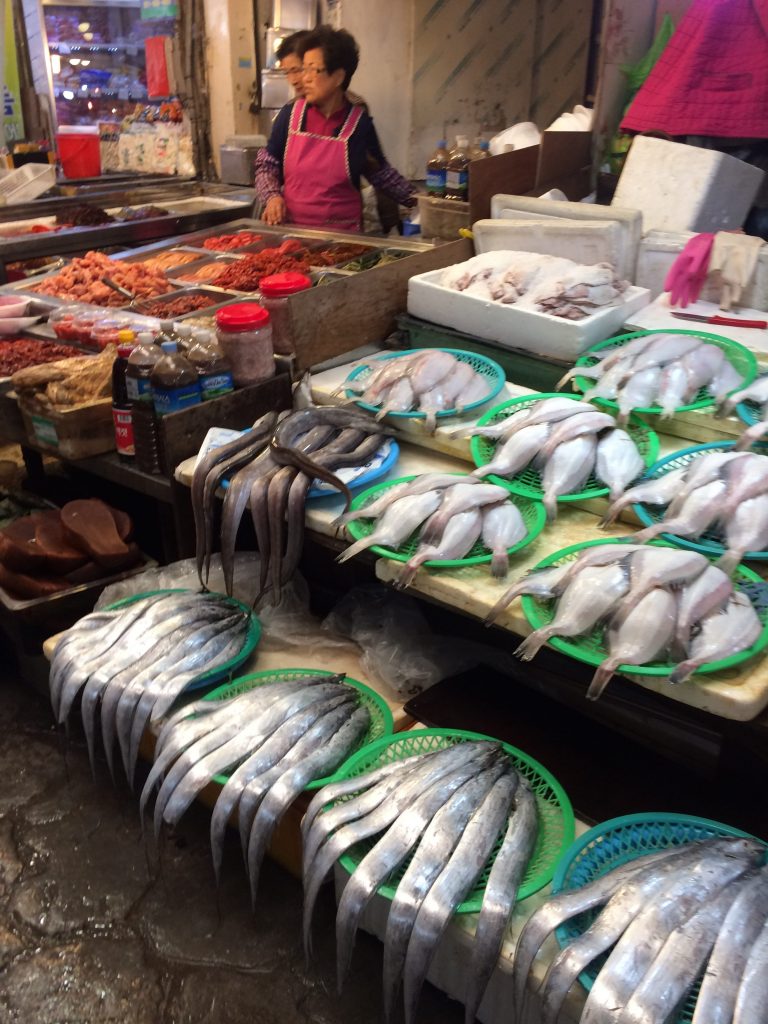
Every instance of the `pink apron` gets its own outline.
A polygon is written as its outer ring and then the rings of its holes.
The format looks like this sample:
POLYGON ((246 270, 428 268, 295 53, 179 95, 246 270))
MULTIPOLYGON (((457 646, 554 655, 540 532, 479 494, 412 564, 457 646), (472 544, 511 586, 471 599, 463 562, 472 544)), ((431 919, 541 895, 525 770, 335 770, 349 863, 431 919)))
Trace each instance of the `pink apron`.
POLYGON ((352 106, 339 134, 331 137, 307 133, 301 127, 307 103, 303 98, 293 104, 283 162, 284 196, 289 221, 306 226, 356 232, 362 229, 362 203, 359 191, 352 182, 349 170, 348 143, 358 124, 363 112, 362 107, 352 106))

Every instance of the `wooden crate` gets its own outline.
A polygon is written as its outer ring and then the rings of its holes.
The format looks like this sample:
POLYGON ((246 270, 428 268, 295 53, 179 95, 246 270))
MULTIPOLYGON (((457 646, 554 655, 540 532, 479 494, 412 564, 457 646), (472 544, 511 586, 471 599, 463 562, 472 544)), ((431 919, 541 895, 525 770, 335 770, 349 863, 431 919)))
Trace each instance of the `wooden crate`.
POLYGON ((110 397, 92 403, 56 411, 32 401, 19 399, 19 407, 28 440, 38 447, 67 459, 74 460, 106 453, 116 448, 110 397))
POLYGON ((247 428, 260 416, 269 411, 276 411, 289 408, 291 404, 291 382, 288 374, 281 373, 267 380, 251 386, 239 389, 227 395, 160 418, 160 449, 163 472, 170 476, 178 464, 198 452, 209 429, 214 426, 240 430, 247 428))
POLYGON ((422 251, 388 264, 357 273, 325 287, 314 288, 288 297, 288 305, 297 369, 302 370, 327 359, 367 344, 381 341, 396 328, 396 316, 406 310, 409 277, 428 271, 450 266, 470 258, 474 253, 472 242, 463 239, 422 251))

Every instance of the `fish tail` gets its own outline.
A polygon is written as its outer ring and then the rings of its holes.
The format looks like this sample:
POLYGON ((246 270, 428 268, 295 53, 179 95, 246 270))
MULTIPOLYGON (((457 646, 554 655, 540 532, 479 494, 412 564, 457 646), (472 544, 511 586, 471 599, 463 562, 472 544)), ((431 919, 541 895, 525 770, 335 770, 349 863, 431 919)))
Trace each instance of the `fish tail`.
POLYGON ((500 579, 505 578, 508 572, 509 566, 509 557, 506 548, 501 548, 493 552, 491 564, 491 573, 493 577, 500 579))
POLYGON ((487 614, 484 620, 484 626, 490 626, 515 598, 524 592, 522 583, 518 582, 508 589, 497 601, 487 614))
POLYGON ((611 504, 599 521, 598 526, 599 529, 605 529, 614 524, 616 520, 623 510, 624 506, 621 502, 620 497, 613 500, 611 504))
POLYGON ((554 390, 558 391, 562 389, 568 381, 578 374, 578 368, 572 367, 558 380, 554 386, 554 390))
POLYGON ((546 493, 544 496, 543 502, 546 513, 546 521, 549 523, 554 522, 557 516, 557 498, 554 494, 546 493))
POLYGON ((524 661, 529 661, 533 659, 540 649, 546 642, 552 634, 550 627, 543 627, 540 629, 536 630, 523 640, 514 653, 524 661))
POLYGON ((376 542, 370 539, 372 535, 357 541, 351 545, 337 556, 336 561, 341 564, 356 556, 356 555, 370 547, 376 542))
POLYGON ((608 658, 602 662, 595 672, 586 694, 587 699, 594 701, 598 699, 613 676, 620 663, 616 658, 608 658))
POLYGON ((694 659, 689 659, 678 664, 668 678, 667 682, 672 685, 677 685, 687 680, 699 666, 700 662, 694 659))
POLYGON ((745 552, 738 549, 728 549, 718 560, 715 565, 728 575, 731 576, 739 564, 745 552))
POLYGON ((630 537, 635 543, 644 543, 651 540, 665 532, 670 532, 671 523, 665 523, 656 523, 637 532, 630 537))
POLYGON ((437 425, 437 418, 435 410, 429 410, 425 416, 425 429, 427 433, 431 435, 435 433, 437 425))
POLYGON ((405 566, 399 575, 395 583, 396 588, 400 590, 407 589, 413 581, 421 565, 426 559, 419 556, 414 556, 405 566))
POLYGON ((381 422, 386 416, 390 411, 390 407, 385 405, 375 416, 375 422, 381 422))

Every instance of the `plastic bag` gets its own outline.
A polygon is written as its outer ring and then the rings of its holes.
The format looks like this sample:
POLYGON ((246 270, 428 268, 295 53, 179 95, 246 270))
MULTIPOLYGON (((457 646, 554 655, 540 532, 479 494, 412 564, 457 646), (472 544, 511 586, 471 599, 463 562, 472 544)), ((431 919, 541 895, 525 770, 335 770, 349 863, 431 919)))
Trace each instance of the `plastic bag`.
MULTIPOLYGON (((106 587, 96 603, 95 611, 134 594, 163 589, 184 589, 201 590, 195 558, 190 558, 161 567, 155 567, 106 587)), ((234 597, 248 605, 252 604, 257 590, 259 577, 259 557, 257 552, 238 552, 235 557, 234 597)), ((209 590, 219 593, 226 592, 220 558, 217 553, 212 558, 208 586, 209 590)))
POLYGON ((362 663, 367 674, 405 700, 422 692, 442 679, 467 670, 481 663, 491 664, 503 671, 514 662, 510 657, 485 645, 433 634, 416 600, 377 584, 357 586, 343 597, 322 623, 323 630, 352 639, 363 651, 362 663))

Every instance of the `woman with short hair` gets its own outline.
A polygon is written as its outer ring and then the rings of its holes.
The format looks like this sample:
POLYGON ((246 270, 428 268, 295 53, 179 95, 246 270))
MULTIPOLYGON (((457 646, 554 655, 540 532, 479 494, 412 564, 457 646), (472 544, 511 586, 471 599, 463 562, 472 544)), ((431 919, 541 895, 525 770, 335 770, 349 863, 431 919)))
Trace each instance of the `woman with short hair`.
POLYGON ((276 118, 267 147, 259 152, 256 163, 256 192, 264 206, 262 217, 269 224, 292 223, 338 231, 360 231, 362 226, 362 206, 360 194, 360 178, 365 177, 374 187, 406 206, 415 206, 414 187, 386 161, 371 118, 363 106, 352 104, 346 93, 359 61, 359 50, 353 37, 347 31, 321 26, 300 42, 303 95, 284 107, 276 118))

